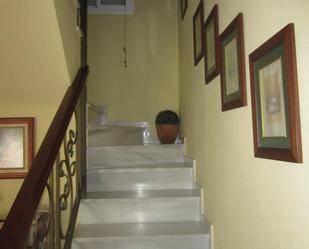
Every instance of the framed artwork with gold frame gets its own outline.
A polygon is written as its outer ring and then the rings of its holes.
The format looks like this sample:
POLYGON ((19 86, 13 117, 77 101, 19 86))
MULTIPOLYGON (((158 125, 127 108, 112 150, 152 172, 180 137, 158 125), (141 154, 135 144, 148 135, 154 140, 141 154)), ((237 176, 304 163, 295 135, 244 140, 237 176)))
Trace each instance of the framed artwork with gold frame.
POLYGON ((33 160, 34 150, 34 118, 0 118, 0 178, 24 178, 28 172, 33 160))

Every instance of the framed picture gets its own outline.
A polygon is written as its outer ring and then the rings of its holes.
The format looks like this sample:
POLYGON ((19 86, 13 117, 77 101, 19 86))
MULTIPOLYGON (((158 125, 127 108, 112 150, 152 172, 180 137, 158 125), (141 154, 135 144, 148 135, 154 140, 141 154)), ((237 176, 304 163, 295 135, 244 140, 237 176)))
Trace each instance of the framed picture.
POLYGON ((205 49, 204 53, 205 67, 205 83, 207 84, 212 80, 219 74, 220 70, 220 63, 219 65, 220 57, 219 37, 218 20, 218 5, 216 4, 213 8, 208 17, 204 25, 203 30, 205 49))
POLYGON ((34 130, 34 118, 0 118, 0 178, 24 178, 26 175, 31 165, 33 160, 34 150, 33 142, 34 130))
POLYGON ((302 155, 301 134, 299 108, 298 91, 296 58, 294 24, 289 24, 249 55, 250 63, 251 93, 252 97, 252 110, 255 157, 302 163, 302 155))
POLYGON ((188 1, 186 0, 180 0, 180 7, 181 15, 181 19, 185 19, 184 18, 188 5, 188 1))
POLYGON ((203 33, 204 13, 204 7, 203 0, 201 0, 195 12, 193 19, 193 28, 194 48, 194 65, 196 66, 200 61, 203 57, 204 50, 203 45, 203 38, 202 33, 203 33))
POLYGON ((220 36, 221 72, 220 70, 221 78, 221 91, 222 111, 226 111, 232 109, 241 107, 247 105, 246 96, 246 83, 245 68, 244 45, 243 20, 243 14, 241 12, 229 25, 220 36))

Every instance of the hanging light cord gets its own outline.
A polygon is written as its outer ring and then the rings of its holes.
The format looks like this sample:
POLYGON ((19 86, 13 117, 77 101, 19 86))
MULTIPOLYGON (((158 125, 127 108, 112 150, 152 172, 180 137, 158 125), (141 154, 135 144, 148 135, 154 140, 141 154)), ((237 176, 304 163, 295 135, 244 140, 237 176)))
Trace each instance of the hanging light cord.
POLYGON ((123 49, 124 55, 124 67, 127 68, 127 1, 125 0, 125 9, 124 24, 124 45, 123 49))

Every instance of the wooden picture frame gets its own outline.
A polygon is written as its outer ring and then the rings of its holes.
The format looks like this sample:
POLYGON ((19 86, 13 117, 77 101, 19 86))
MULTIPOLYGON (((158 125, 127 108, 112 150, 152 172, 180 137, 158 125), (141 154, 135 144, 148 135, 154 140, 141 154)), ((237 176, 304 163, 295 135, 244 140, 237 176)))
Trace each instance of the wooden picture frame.
POLYGON ((220 50, 219 39, 218 16, 218 5, 216 4, 211 11, 203 27, 204 45, 204 51, 205 79, 205 83, 207 84, 211 82, 220 72, 220 50))
POLYGON ((228 26, 223 32, 220 36, 220 50, 221 58, 220 62, 221 68, 220 72, 221 76, 221 93, 222 111, 225 111, 241 107, 247 105, 246 90, 245 60, 244 43, 243 20, 243 16, 240 12, 236 17, 228 26))
POLYGON ((31 165, 33 160, 34 150, 34 118, 0 118, 0 179, 19 178, 24 178, 27 174, 31 165))
POLYGON ((181 19, 183 20, 185 16, 185 14, 187 10, 188 4, 188 0, 180 0, 180 5, 181 19))
POLYGON ((299 107, 298 90, 296 56, 294 24, 289 24, 281 30, 253 52, 249 55, 250 63, 251 94, 252 104, 252 113, 255 157, 286 161, 297 163, 302 163, 302 154, 301 133, 299 107))
POLYGON ((194 66, 196 66, 200 61, 203 57, 204 53, 203 38, 203 33, 204 13, 204 7, 203 0, 201 0, 197 8, 193 17, 193 34, 194 54, 194 66))

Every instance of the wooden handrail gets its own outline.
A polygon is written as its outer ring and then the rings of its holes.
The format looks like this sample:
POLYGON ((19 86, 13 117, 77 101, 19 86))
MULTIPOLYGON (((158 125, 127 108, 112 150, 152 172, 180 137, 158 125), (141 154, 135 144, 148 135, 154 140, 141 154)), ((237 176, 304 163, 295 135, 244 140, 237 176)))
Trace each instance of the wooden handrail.
POLYGON ((0 234, 0 249, 23 249, 28 236, 29 229, 34 215, 36 211, 52 169, 55 160, 74 111, 81 92, 86 83, 86 81, 89 71, 88 66, 80 68, 72 84, 68 89, 49 128, 30 169, 25 179, 2 228, 0 234))

